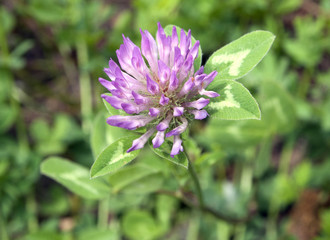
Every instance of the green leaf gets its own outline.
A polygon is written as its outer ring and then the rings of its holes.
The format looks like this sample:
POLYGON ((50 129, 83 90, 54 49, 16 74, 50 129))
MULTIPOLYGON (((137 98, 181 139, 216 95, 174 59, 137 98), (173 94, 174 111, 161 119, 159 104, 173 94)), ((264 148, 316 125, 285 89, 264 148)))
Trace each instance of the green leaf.
POLYGON ((222 80, 234 80, 242 77, 252 70, 262 59, 266 55, 270 48, 275 38, 275 37, 271 32, 263 31, 255 31, 245 35, 238 39, 232 42, 213 53, 206 63, 205 66, 205 72, 209 73, 215 70, 218 71, 218 78, 212 82, 216 82, 222 80))
POLYGON ((41 215, 46 216, 56 217, 60 217, 64 215, 68 212, 69 212, 71 208, 70 199, 69 201, 70 196, 68 195, 66 190, 62 187, 58 185, 49 188, 46 196, 42 198, 42 200, 38 202, 39 207, 38 208, 41 215))
POLYGON ((83 135, 82 131, 72 117, 62 114, 56 114, 55 119, 53 126, 49 126, 49 124, 43 119, 38 119, 34 120, 30 126, 30 133, 33 139, 36 143, 36 148, 38 152, 43 155, 47 155, 58 154, 64 152, 67 147, 69 143, 75 142, 82 139, 83 135))
MULTIPOLYGON (((321 214, 321 228, 325 236, 330 237, 330 210, 328 209, 324 209, 326 210, 322 210, 320 216, 321 214)), ((329 238, 324 238, 327 239, 329 238)))
POLYGON ((0 125, 0 133, 5 131, 9 129, 14 123, 16 119, 18 112, 18 111, 17 107, 13 104, 6 104, 0 103, 0 120, 1 118, 0 125))
POLYGON ((324 131, 326 131, 330 132, 330 110, 329 112, 330 106, 330 98, 326 99, 328 100, 325 100, 322 106, 321 113, 321 126, 324 131))
MULTIPOLYGON (((202 51, 201 46, 199 46, 198 55, 194 62, 194 68, 196 72, 199 68, 200 68, 202 60, 202 51)), ((164 31, 167 36, 171 36, 172 34, 173 26, 175 25, 167 25, 164 29, 164 31)), ((177 26, 174 27, 176 27, 179 40, 180 40, 180 36, 181 28, 177 26)), ((196 40, 192 35, 191 37, 191 46, 193 46, 195 44, 196 40)), ((186 30, 185 33, 187 34, 186 30)))
POLYGON ((14 15, 10 12, 2 5, 1 4, 0 11, 0 21, 2 25, 3 31, 5 31, 1 34, 5 34, 11 31, 15 25, 15 19, 14 15))
POLYGON ((80 231, 76 234, 78 235, 77 240, 91 240, 89 239, 98 240, 104 240, 115 239, 119 239, 118 236, 116 229, 104 229, 88 228, 90 229, 85 229, 81 231, 80 231))
POLYGON ((130 239, 137 240, 141 239, 148 240, 155 239, 159 239, 159 238, 162 233, 161 229, 155 220, 151 215, 149 212, 140 210, 131 210, 123 216, 122 225, 123 229, 123 233, 130 239))
POLYGON ((113 172, 117 170, 137 157, 140 151, 141 150, 136 150, 129 153, 125 152, 132 146, 132 141, 138 137, 134 136, 135 137, 128 137, 122 138, 116 141, 103 150, 97 158, 94 163, 91 169, 91 177, 93 178, 105 175, 109 173, 113 172))
POLYGON ((295 38, 285 38, 282 45, 284 50, 290 56, 301 65, 302 65, 311 69, 315 68, 320 61, 325 50, 324 47, 330 42, 327 40, 324 41, 325 38, 324 31, 326 24, 325 18, 314 18, 311 16, 307 17, 299 17, 295 18, 293 22, 295 31, 295 38))
POLYGON ((282 14, 289 13, 294 11, 300 7, 303 1, 301 0, 280 0, 279 2, 278 0, 275 6, 274 12, 278 14, 282 14))
MULTIPOLYGON (((12 90, 9 90, 13 88, 13 79, 12 72, 8 69, 2 69, 0 68, 1 83, 0 86, 0 102, 6 101, 4 100, 8 98, 9 98, 12 93, 12 90)), ((1 119, 3 119, 2 116, 1 119)))
POLYGON ((311 179, 312 173, 312 167, 311 163, 306 161, 307 162, 304 162, 295 167, 295 168, 292 173, 292 177, 295 182, 296 186, 301 190, 305 188, 308 184, 310 179, 311 179))
POLYGON ((36 232, 27 234, 27 236, 23 239, 30 240, 42 240, 46 239, 55 240, 65 240, 67 236, 59 234, 55 232, 41 230, 36 232))
POLYGON ((265 140, 270 133, 268 129, 269 126, 263 121, 253 120, 235 121, 216 119, 211 118, 206 128, 198 137, 199 141, 203 144, 211 145, 213 143, 221 144, 224 148, 229 149, 240 149, 245 148, 250 146, 254 146, 260 143, 265 140), (206 134, 207 138, 204 138, 206 134))
POLYGON ((42 23, 47 24, 52 24, 69 23, 70 17, 69 11, 68 4, 65 5, 56 3, 52 1, 37 0, 35 1, 31 1, 24 10, 24 12, 28 13, 34 19, 42 23))
POLYGON ((159 195, 157 196, 156 207, 156 212, 157 218, 162 225, 165 226, 166 230, 170 225, 171 221, 171 217, 172 217, 174 212, 176 209, 178 204, 178 200, 170 196, 164 195, 159 195))
POLYGON ((41 172, 45 175, 51 178, 60 183, 76 194, 82 197, 89 199, 101 199, 105 197, 109 194, 110 190, 109 186, 104 182, 100 179, 90 179, 90 177, 88 169, 75 163, 63 158, 57 157, 48 157, 41 165, 41 172))
POLYGON ((151 141, 149 141, 149 145, 152 150, 159 156, 163 158, 187 169, 188 167, 188 161, 184 153, 182 152, 172 158, 170 155, 170 153, 172 148, 172 144, 169 143, 171 142, 166 141, 158 148, 153 148, 151 141))
POLYGON ((140 194, 138 195, 154 192, 162 188, 164 180, 164 176, 160 173, 155 173, 144 177, 135 182, 133 182, 122 189, 123 192, 127 194, 140 194))
POLYGON ((261 99, 260 99, 263 116, 262 120, 266 122, 269 127, 269 130, 275 134, 288 132, 294 128, 296 121, 296 104, 291 96, 281 85, 274 81, 268 81, 262 82, 261 89, 261 99))
MULTIPOLYGON (((211 100, 211 102, 208 106, 208 111, 211 117, 220 119, 229 120, 255 119, 260 119, 261 115, 259 107, 256 101, 250 93, 242 84, 235 81, 228 80, 230 81, 218 81, 214 84, 212 90, 219 92, 220 96, 216 98, 211 100)), ((217 76, 214 81, 216 81, 219 76, 217 76)))
POLYGON ((36 118, 30 125, 30 133, 34 141, 47 141, 48 137, 52 135, 51 132, 50 128, 46 120, 41 118, 36 118))
POLYGON ((127 187, 131 185, 134 185, 140 181, 147 178, 149 183, 153 184, 154 186, 154 181, 149 181, 151 176, 159 173, 160 171, 147 166, 144 164, 135 164, 132 166, 128 166, 119 170, 115 173, 113 174, 109 177, 109 181, 112 187, 112 191, 116 193, 127 187))
POLYGON ((52 130, 52 134, 51 138, 55 140, 67 143, 76 141, 81 139, 83 135, 83 134, 79 126, 72 116, 64 114, 57 114, 55 118, 54 126, 52 130))
POLYGON ((22 42, 11 52, 11 55, 18 57, 22 56, 24 54, 32 48, 34 44, 33 45, 33 41, 29 40, 26 40, 22 42))

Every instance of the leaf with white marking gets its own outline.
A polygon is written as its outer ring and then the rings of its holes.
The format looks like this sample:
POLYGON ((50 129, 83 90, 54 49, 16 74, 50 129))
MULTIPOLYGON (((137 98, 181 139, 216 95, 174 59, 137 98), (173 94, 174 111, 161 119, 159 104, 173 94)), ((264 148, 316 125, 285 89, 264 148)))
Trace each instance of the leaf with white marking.
MULTIPOLYGON (((198 55, 194 62, 194 68, 196 72, 199 68, 200 68, 202 60, 202 51, 201 46, 199 46, 198 55)), ((167 25, 164 29, 164 31, 167 36, 171 36, 172 34, 173 26, 175 25, 167 25)), ((181 28, 177 26, 174 27, 176 27, 179 40, 180 40, 180 36, 181 28)), ((191 46, 195 46, 194 45, 196 41, 196 40, 192 35, 191 38, 191 46)), ((187 34, 186 30, 185 33, 187 34)))
POLYGON ((41 164, 41 173, 53 179, 66 187, 71 191, 76 194, 82 197, 89 199, 101 199, 107 196, 110 191, 110 187, 101 179, 90 179, 89 170, 82 166, 63 158, 57 157, 50 157, 41 164))
POLYGON ((215 70, 218 71, 219 80, 234 80, 242 77, 252 70, 262 59, 266 55, 270 48, 275 38, 275 37, 271 32, 265 31, 256 31, 249 33, 234 41, 225 46, 213 53, 206 63, 205 66, 205 72, 209 73, 215 70))
POLYGON ((228 120, 258 119, 260 119, 261 115, 259 107, 256 101, 250 93, 242 84, 235 81, 228 80, 226 81, 218 81, 212 86, 212 90, 217 91, 220 95, 219 97, 212 99, 208 106, 208 111, 211 117, 216 118, 228 120))
POLYGON ((102 151, 95 161, 91 169, 91 178, 102 176, 113 172, 117 170, 137 157, 140 151, 141 150, 136 150, 129 153, 125 152, 132 146, 132 141, 139 137, 136 136, 132 137, 128 137, 122 138, 114 142, 102 151))

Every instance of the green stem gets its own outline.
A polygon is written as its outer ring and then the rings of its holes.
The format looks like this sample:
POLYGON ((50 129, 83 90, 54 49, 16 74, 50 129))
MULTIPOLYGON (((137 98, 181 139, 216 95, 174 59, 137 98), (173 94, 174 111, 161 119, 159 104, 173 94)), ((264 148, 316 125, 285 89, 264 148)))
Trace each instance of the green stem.
POLYGON ((0 47, 3 57, 8 57, 9 55, 9 50, 8 43, 6 37, 4 28, 3 24, 0 24, 0 47))
POLYGON ((109 197, 107 197, 99 202, 98 213, 98 225, 99 229, 106 229, 108 228, 108 224, 109 208, 109 197))
POLYGON ((36 217, 37 213, 37 206, 36 202, 32 193, 31 193, 27 196, 26 209, 26 210, 28 214, 28 228, 30 233, 36 232, 38 229, 38 221, 36 217))
POLYGON ((229 224, 229 223, 219 220, 221 221, 217 221, 216 224, 217 239, 226 240, 230 240, 230 235, 231 229, 234 227, 229 224))
POLYGON ((200 226, 200 216, 199 216, 201 212, 199 211, 194 214, 193 215, 192 213, 193 217, 190 219, 188 228, 187 232, 187 236, 186 239, 193 240, 198 240, 198 234, 200 226), (197 216, 194 216, 195 214, 197 216))
MULTIPOLYGON (((280 204, 277 199, 277 196, 273 196, 273 197, 270 202, 270 205, 268 210, 269 216, 267 222, 266 229, 266 233, 267 239, 271 240, 275 240, 278 239, 277 232, 277 220, 279 215, 280 209, 280 204)), ((295 137, 291 136, 287 141, 282 151, 282 152, 279 164, 279 169, 278 174, 287 175, 289 174, 290 163, 294 146, 295 141, 295 137)))
POLYGON ((299 87, 297 92, 299 97, 302 99, 306 99, 307 94, 310 87, 311 81, 312 71, 308 69, 305 69, 302 76, 301 84, 299 84, 299 87))
POLYGON ((252 185, 253 169, 251 165, 253 164, 249 163, 245 164, 244 169, 242 171, 241 182, 240 187, 243 193, 244 192, 245 194, 249 194, 251 193, 252 185))
POLYGON ((240 225, 235 226, 234 240, 243 240, 245 239, 246 225, 238 224, 240 225))
MULTIPOLYGON (((253 173, 253 167, 252 163, 254 159, 254 151, 251 150, 253 149, 247 149, 245 153, 245 158, 243 162, 239 165, 240 167, 240 180, 239 184, 241 192, 246 195, 251 196, 252 187, 253 173)), ((234 240, 241 240, 245 239, 246 231, 246 225, 241 223, 235 226, 234 231, 234 240)))
MULTIPOLYGON (((29 146, 28 139, 26 132, 26 128, 23 119, 21 112, 20 101, 18 92, 14 85, 12 85, 12 89, 8 89, 12 94, 10 101, 11 101, 12 106, 16 108, 18 112, 18 114, 16 122, 16 128, 19 141, 19 145, 22 151, 23 150, 29 150, 29 146)), ((0 48, 2 56, 5 59, 9 57, 10 55, 8 44, 8 41, 7 41, 3 24, 0 24, 0 48)), ((8 71, 8 79, 9 77, 11 82, 14 82, 13 76, 9 68, 8 71)))
POLYGON ((196 173, 196 171, 191 161, 184 145, 184 143, 182 143, 184 150, 184 152, 188 161, 188 171, 192 179, 195 186, 196 192, 197 192, 197 196, 199 201, 199 208, 201 208, 201 210, 204 206, 204 203, 203 196, 200 184, 198 177, 196 173))
POLYGON ((86 43, 83 39, 79 39, 76 43, 77 53, 78 63, 80 75, 80 91, 81 111, 83 123, 82 124, 83 129, 87 134, 89 130, 91 125, 92 107, 91 85, 91 81, 88 73, 86 68, 88 63, 88 51, 86 43))
POLYGON ((270 162, 272 146, 272 139, 270 138, 266 138, 260 145, 260 150, 259 148, 256 152, 254 164, 254 173, 255 177, 259 179, 269 167, 270 166, 270 162))
POLYGON ((17 91, 17 90, 14 85, 12 92, 17 96, 12 96, 11 99, 12 106, 14 106, 17 110, 18 111, 16 121, 16 128, 18 141, 20 149, 23 153, 28 152, 30 149, 28 137, 27 132, 26 125, 23 119, 24 119, 22 113, 20 104, 20 100, 17 91))
POLYGON ((70 56, 71 52, 71 48, 70 48, 69 44, 65 43, 60 43, 62 44, 59 44, 58 48, 63 60, 62 61, 64 62, 63 67, 64 67, 64 71, 71 85, 73 85, 75 84, 76 68, 74 63, 70 56))
POLYGON ((247 149, 245 153, 246 159, 244 159, 244 161, 242 165, 241 171, 240 184, 240 188, 243 193, 248 195, 251 194, 253 181, 253 162, 255 155, 254 156, 254 151, 251 149, 247 149))
POLYGON ((293 136, 291 136, 287 141, 283 149, 280 160, 279 165, 279 173, 281 173, 287 175, 289 174, 289 171, 292 154, 295 142, 295 137, 293 136))
POLYGON ((267 221, 266 226, 266 239, 269 240, 274 240, 278 239, 277 234, 277 223, 278 211, 275 211, 272 215, 271 213, 267 221))
POLYGON ((8 236, 6 224, 5 219, 2 212, 2 210, 0 207, 0 238, 4 240, 9 240, 9 236, 8 236))

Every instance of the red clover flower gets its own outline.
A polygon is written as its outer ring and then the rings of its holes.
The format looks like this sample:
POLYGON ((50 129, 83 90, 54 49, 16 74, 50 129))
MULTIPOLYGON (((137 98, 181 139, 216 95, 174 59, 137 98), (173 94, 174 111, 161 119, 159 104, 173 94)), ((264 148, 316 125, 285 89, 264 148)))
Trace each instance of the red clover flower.
POLYGON ((182 143, 180 136, 187 128, 189 123, 192 119, 204 119, 209 115, 203 108, 211 102, 207 97, 211 98, 218 97, 218 93, 205 90, 218 73, 215 71, 205 75, 203 66, 195 72, 194 61, 198 57, 199 41, 192 45, 191 30, 186 34, 182 29, 179 38, 176 27, 173 26, 172 35, 167 37, 159 22, 156 41, 148 31, 142 31, 141 49, 134 44, 128 37, 123 36, 123 43, 116 52, 119 61, 120 67, 110 58, 109 67, 104 69, 111 81, 100 78, 99 82, 111 92, 111 96, 103 94, 102 97, 114 108, 123 110, 129 115, 118 115, 110 116, 107 120, 107 124, 130 130, 135 130, 146 125, 147 130, 142 136, 133 141, 132 147, 127 150, 127 152, 143 148, 150 137, 154 136, 152 141, 154 149, 160 147, 166 138, 173 136, 173 145, 171 153, 172 158, 183 150, 182 143))

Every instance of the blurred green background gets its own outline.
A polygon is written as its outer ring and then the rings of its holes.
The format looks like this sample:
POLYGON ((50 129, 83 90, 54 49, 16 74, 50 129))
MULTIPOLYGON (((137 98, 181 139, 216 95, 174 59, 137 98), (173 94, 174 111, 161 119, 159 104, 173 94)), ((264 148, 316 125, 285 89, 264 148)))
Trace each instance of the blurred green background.
POLYGON ((0 240, 25 239, 29 240, 54 239, 102 240, 107 239, 196 239, 240 240, 269 239, 330 240, 330 0, 322 0, 121 0, 90 1, 86 0, 2 0, 0 7, 0 240), (122 42, 123 33, 139 45, 140 41, 139 29, 147 29, 154 35, 158 20, 162 25, 173 24, 192 31, 192 35, 201 42, 204 62, 212 52, 252 30, 261 29, 273 32, 277 37, 269 55, 249 74, 240 80, 258 100, 262 113, 262 120, 226 121, 210 118, 205 121, 196 121, 190 130, 189 152, 193 157, 202 185, 207 203, 230 217, 250 217, 240 222, 222 221, 195 211, 169 197, 155 193, 150 183, 165 188, 173 185, 170 177, 174 174, 182 183, 181 188, 190 187, 185 172, 159 159, 146 148, 126 171, 139 169, 144 164, 161 170, 164 181, 150 174, 138 185, 124 182, 125 188, 112 176, 116 190, 105 201, 85 200, 52 180, 40 174, 40 164, 46 157, 55 155, 67 158, 88 168, 92 165, 94 159, 90 146, 90 139, 94 137, 93 124, 104 124, 106 114, 100 95, 104 90, 97 79, 106 75, 102 72, 110 57, 116 59, 115 51, 122 42))

